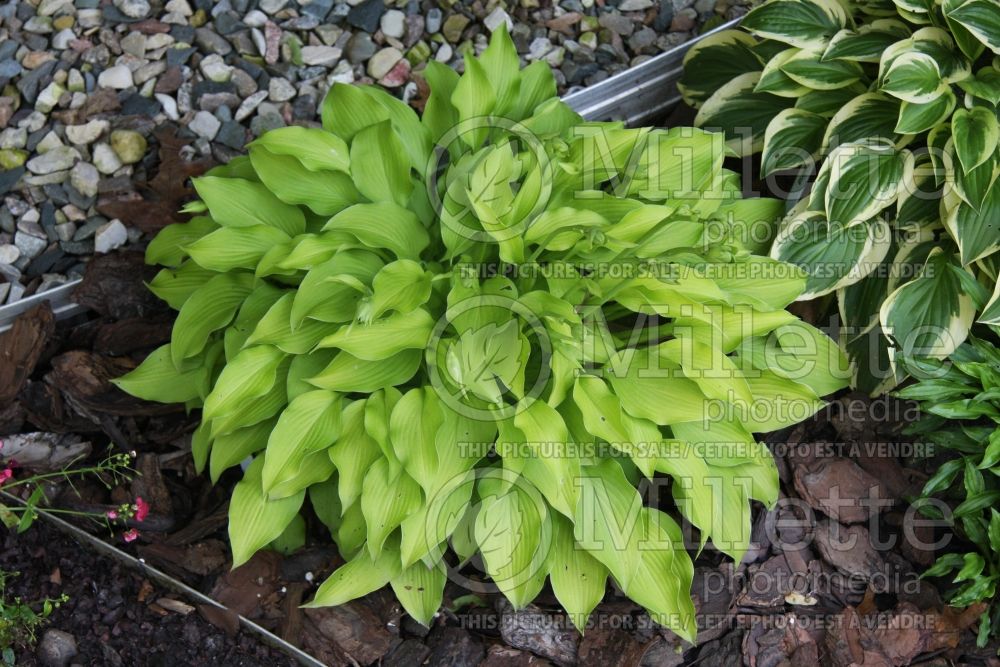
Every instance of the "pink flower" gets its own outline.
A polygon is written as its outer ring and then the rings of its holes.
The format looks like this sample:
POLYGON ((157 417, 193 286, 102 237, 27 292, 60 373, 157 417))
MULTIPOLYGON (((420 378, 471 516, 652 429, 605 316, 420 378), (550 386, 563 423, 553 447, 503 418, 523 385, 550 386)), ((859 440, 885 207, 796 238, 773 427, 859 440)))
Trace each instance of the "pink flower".
POLYGON ((0 485, 1 485, 8 480, 13 477, 13 472, 10 466, 0 471, 0 485))
POLYGON ((117 511, 115 510, 109 510, 106 514, 107 518, 113 520, 114 520, 118 519, 119 515, 117 511))
POLYGON ((139 532, 133 528, 123 533, 122 536, 125 542, 129 543, 135 541, 139 536, 139 532))
POLYGON ((150 510, 148 503, 141 498, 142 497, 137 495, 135 505, 135 519, 139 522, 143 522, 148 515, 150 510))

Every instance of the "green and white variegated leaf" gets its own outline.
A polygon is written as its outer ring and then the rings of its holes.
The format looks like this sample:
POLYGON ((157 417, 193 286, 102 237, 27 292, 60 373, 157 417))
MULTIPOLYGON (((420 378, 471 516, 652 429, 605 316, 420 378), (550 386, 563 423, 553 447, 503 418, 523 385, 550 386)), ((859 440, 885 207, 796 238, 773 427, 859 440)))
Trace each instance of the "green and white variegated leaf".
POLYGON ((695 124, 700 127, 712 130, 719 129, 726 133, 726 146, 741 156, 749 155, 759 151, 763 146, 765 127, 780 111, 793 105, 792 100, 765 93, 754 92, 755 87, 760 78, 760 72, 749 72, 735 78, 716 91, 702 106, 695 119, 695 124))
POLYGON ((890 226, 880 218, 875 218, 863 224, 848 226, 828 223, 821 212, 805 212, 787 221, 780 229, 771 250, 771 258, 801 266, 808 274, 805 290, 798 300, 807 300, 818 297, 859 281, 874 270, 884 259, 891 244, 892 234, 890 226))
POLYGON ((895 58, 889 66, 881 82, 881 90, 904 101, 919 104, 934 100, 945 90, 947 85, 942 78, 938 64, 931 56, 915 51, 909 51, 895 58))
POLYGON ((798 98, 809 92, 810 88, 793 79, 782 70, 782 66, 801 52, 801 49, 792 47, 784 50, 776 54, 765 63, 760 79, 754 88, 755 92, 768 93, 782 97, 798 98))
POLYGON ((898 9, 917 14, 927 14, 933 7, 933 3, 926 0, 893 0, 898 9))
POLYGON ((946 16, 951 21, 957 22, 982 43, 996 54, 1000 54, 1000 4, 995 0, 965 0, 953 8, 946 10, 946 16))
POLYGON ((828 181, 824 195, 824 205, 828 220, 832 223, 847 226, 859 224, 872 218, 896 201, 907 159, 913 159, 908 152, 899 152, 891 143, 880 140, 843 144, 830 154, 821 171, 828 170, 828 181))
POLYGON ((822 152, 827 153, 841 145, 870 138, 879 138, 891 141, 900 148, 904 142, 906 137, 900 137, 895 130, 896 121, 900 106, 900 101, 885 94, 868 92, 856 97, 841 108, 830 120, 822 144, 822 152))
POLYGON ((958 82, 969 77, 971 72, 971 67, 969 62, 956 47, 954 39, 947 31, 937 27, 925 27, 914 33, 911 39, 914 50, 929 56, 935 61, 939 68, 942 80, 949 84, 958 82))
POLYGON ((866 92, 866 88, 859 83, 844 88, 827 91, 811 91, 796 99, 795 108, 821 115, 827 118, 831 118, 853 99, 866 92))
POLYGON ((910 36, 910 31, 904 23, 896 20, 881 19, 861 26, 856 31, 847 29, 839 31, 831 40, 822 56, 823 60, 839 59, 870 63, 878 63, 886 49, 896 42, 910 36))
POLYGON ((901 104, 895 130, 899 134, 917 134, 931 130, 944 123, 951 115, 957 103, 956 95, 949 89, 945 89, 939 96, 928 102, 918 104, 905 101, 901 104))
POLYGON ((935 248, 917 277, 892 291, 880 307, 880 322, 892 345, 890 352, 893 360, 918 356, 940 358, 948 356, 966 339, 975 316, 975 303, 968 293, 958 272, 967 270, 957 264, 945 249, 935 248))
POLYGON ((786 75, 799 84, 813 90, 833 90, 846 87, 860 80, 864 74, 860 65, 854 61, 836 59, 822 60, 822 52, 803 49, 786 60, 780 68, 786 75))
POLYGON ((960 199, 979 211, 993 184, 1000 173, 1000 154, 996 153, 990 154, 982 164, 970 170, 962 169, 956 154, 954 141, 952 137, 945 146, 945 153, 942 161, 948 187, 941 202, 942 217, 946 218, 953 212, 960 199))
POLYGON ((985 44, 967 29, 963 24, 949 16, 950 12, 964 4, 965 0, 942 0, 941 5, 941 11, 945 19, 946 25, 961 52, 971 61, 976 61, 985 50, 985 44))
POLYGON ((847 26, 849 18, 843 6, 836 0, 770 0, 752 10, 743 20, 742 27, 762 38, 771 39, 801 48, 820 50, 841 30, 847 26))
POLYGON ((894 227, 912 233, 940 225, 940 192, 936 184, 933 163, 924 155, 921 159, 908 162, 908 168, 903 181, 904 185, 900 190, 897 202, 894 227))
POLYGON ((765 177, 775 172, 803 166, 811 163, 819 153, 828 120, 817 114, 792 108, 781 111, 768 125, 765 134, 762 158, 761 174, 765 177))
POLYGON ((677 85, 686 103, 696 108, 711 96, 714 91, 732 79, 747 72, 760 71, 764 64, 751 48, 757 41, 743 30, 725 30, 705 37, 697 42, 686 54, 684 60, 684 73, 677 85))
POLYGON ((974 107, 970 110, 958 109, 952 117, 952 134, 955 151, 963 169, 970 172, 993 155, 1000 140, 1000 123, 998 123, 996 112, 983 107, 974 107))
POLYGON ((960 202, 952 207, 944 221, 946 227, 959 246, 961 263, 966 266, 999 250, 1000 250, 1000 181, 994 173, 994 179, 978 211, 967 202, 960 202))
POLYGON ((959 87, 968 95, 980 98, 995 106, 1000 104, 1000 68, 993 66, 986 66, 979 70, 974 76, 958 82, 959 87))
POLYGON ((983 309, 978 321, 982 323, 996 326, 1000 326, 1000 281, 997 281, 992 297, 983 309))

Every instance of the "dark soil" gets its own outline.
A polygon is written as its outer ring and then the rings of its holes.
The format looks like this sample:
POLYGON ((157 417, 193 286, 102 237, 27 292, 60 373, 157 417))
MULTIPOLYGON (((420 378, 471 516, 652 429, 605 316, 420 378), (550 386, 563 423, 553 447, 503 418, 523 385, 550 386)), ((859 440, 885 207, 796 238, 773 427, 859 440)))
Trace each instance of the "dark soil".
MULTIPOLYGON (((55 628, 69 633, 76 638, 78 654, 71 662, 82 665, 159 667, 204 665, 233 666, 290 666, 298 663, 242 631, 231 637, 205 620, 188 604, 188 614, 165 610, 166 599, 185 603, 182 597, 153 585, 139 574, 100 556, 44 522, 37 522, 26 534, 6 534, 0 561, 0 569, 21 574, 8 582, 8 599, 18 596, 27 601, 66 594, 70 599, 52 612, 48 623, 38 633, 40 638, 46 628, 55 628)), ((39 664, 32 650, 21 650, 17 664, 29 666, 39 664)))
MULTIPOLYGON (((132 399, 107 382, 168 339, 173 315, 145 291, 141 252, 124 252, 94 259, 78 299, 96 312, 54 325, 43 310, 25 314, 11 332, 0 334, 0 359, 13 360, 0 373, 9 402, 0 404, 0 437, 31 432, 60 433, 90 443, 95 458, 111 443, 121 451, 136 450, 139 478, 108 491, 99 484, 78 484, 79 494, 63 493, 58 504, 101 512, 141 496, 152 505, 137 542, 118 545, 253 620, 330 665, 558 665, 810 667, 876 667, 976 665, 999 667, 996 644, 980 649, 974 644, 979 609, 951 610, 941 602, 948 582, 920 580, 918 575, 943 551, 963 549, 956 542, 930 549, 903 538, 909 526, 925 543, 947 531, 918 525, 904 498, 913 497, 939 461, 907 442, 900 430, 915 414, 908 404, 847 393, 805 423, 768 437, 781 475, 782 498, 776 509, 755 508, 751 549, 738 565, 709 547, 698 555, 693 593, 700 620, 697 646, 685 645, 610 586, 584 637, 571 628, 548 589, 529 608, 515 613, 497 593, 480 592, 475 600, 456 582, 446 587, 444 606, 428 630, 411 621, 385 589, 332 610, 299 608, 341 560, 319 522, 308 516, 310 546, 286 558, 266 551, 232 572, 226 534, 227 500, 238 473, 232 470, 214 487, 191 467, 189 447, 198 414, 132 399)), ((85 664, 162 665, 288 664, 286 660, 237 631, 236 615, 196 611, 186 616, 161 609, 162 590, 146 591, 142 578, 97 558, 39 523, 23 536, 6 536, 0 567, 22 571, 13 590, 28 599, 67 592, 73 599, 53 615, 51 626, 76 634, 85 664), (100 647, 106 640, 121 661, 100 647), (51 583, 58 568, 60 584, 51 583)), ((697 532, 688 527, 690 552, 697 553, 697 532)), ((482 580, 473 567, 460 572, 465 580, 482 580)))

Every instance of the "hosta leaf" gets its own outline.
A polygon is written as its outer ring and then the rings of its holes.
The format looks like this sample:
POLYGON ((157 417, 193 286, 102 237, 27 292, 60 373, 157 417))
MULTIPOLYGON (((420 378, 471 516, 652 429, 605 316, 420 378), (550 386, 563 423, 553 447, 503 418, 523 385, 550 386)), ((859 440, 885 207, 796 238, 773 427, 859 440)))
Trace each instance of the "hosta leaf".
POLYGON ((776 54, 769 60, 765 64, 759 80, 754 88, 755 93, 768 93, 782 97, 797 98, 810 93, 810 88, 789 76, 782 68, 784 64, 802 53, 802 49, 790 48, 776 54))
POLYGON ((847 25, 848 17, 842 6, 834 0, 771 0, 753 9, 744 18, 741 26, 762 38, 771 39, 798 47, 820 49, 835 35, 847 25))
MULTIPOLYGON (((349 150, 347 144, 339 137, 329 131, 298 126, 291 126, 274 129, 265 133, 249 145, 251 149, 258 147, 266 149, 270 154, 292 156, 308 169, 315 171, 331 170, 348 173, 350 168, 349 150)), ((255 170, 260 173, 255 164, 255 170)))
POLYGON ((364 478, 360 500, 361 508, 367 524, 367 550, 373 558, 377 557, 389 535, 396 530, 405 518, 417 510, 423 503, 421 490, 418 484, 404 472, 395 477, 391 477, 389 461, 381 457, 371 466, 364 478))
POLYGON ((292 308, 292 327, 297 328, 307 316, 325 322, 349 322, 355 318, 359 303, 367 291, 365 286, 384 265, 384 261, 375 253, 365 249, 354 248, 347 250, 342 250, 329 260, 312 268, 303 279, 295 296, 292 308))
POLYGON ((967 0, 950 9, 946 8, 946 15, 948 19, 958 23, 996 54, 1000 54, 1000 13, 996 4, 993 0, 967 0))
MULTIPOLYGON (((969 94, 987 101, 995 106, 1000 104, 1000 68, 992 66, 988 66, 979 70, 974 77, 968 78, 958 82, 959 87, 964 91, 969 94)), ((148 251, 147 249, 147 262, 148 260, 148 251)))
POLYGON ((389 121, 383 121, 365 128, 358 132, 351 143, 351 176, 358 191, 370 200, 376 202, 394 202, 400 206, 405 206, 413 189, 413 182, 410 176, 409 162, 405 155, 405 148, 395 134, 389 121))
POLYGON ((494 111, 497 98, 496 92, 483 65, 467 53, 465 57, 465 71, 456 85, 451 97, 451 103, 458 110, 459 138, 471 148, 477 148, 481 146, 490 127, 482 121, 494 111))
POLYGON ((896 201, 905 166, 905 156, 897 151, 891 144, 876 141, 842 145, 829 156, 824 167, 829 167, 829 181, 824 200, 828 221, 847 227, 868 220, 896 201))
POLYGON ((759 433, 764 433, 780 429, 806 419, 821 409, 825 404, 808 385, 785 378, 768 370, 759 370, 758 374, 748 374, 747 381, 755 400, 752 406, 740 405, 734 406, 736 415, 741 419, 748 430, 759 433))
POLYGON ((400 313, 407 313, 426 303, 431 293, 431 274, 425 270, 415 261, 404 259, 386 265, 373 277, 371 297, 361 304, 358 314, 359 321, 367 323, 380 317, 392 309, 400 313))
POLYGON ((785 61, 781 66, 781 70, 792 79, 801 85, 814 90, 832 90, 846 87, 858 81, 864 75, 861 67, 855 62, 847 60, 823 60, 821 52, 803 50, 785 61))
POLYGON ((904 101, 919 104, 930 102, 944 92, 946 85, 942 79, 938 64, 931 56, 913 51, 908 51, 893 60, 882 79, 881 90, 904 101))
POLYGON ((504 493, 484 497, 475 519, 474 533, 486 570, 493 582, 516 609, 522 609, 536 596, 544 583, 546 573, 545 564, 551 539, 551 522, 542 499, 531 496, 518 485, 504 493))
POLYGON ((1000 180, 995 180, 991 186, 978 211, 963 201, 954 207, 945 220, 945 224, 959 245, 961 264, 967 265, 1000 249, 1000 180))
MULTIPOLYGON (((572 519, 577 504, 577 485, 580 472, 580 460, 568 447, 570 440, 569 433, 561 415, 544 401, 536 400, 514 414, 514 424, 523 435, 528 449, 533 451, 539 473, 534 482, 539 488, 552 508, 572 519)), ((526 470, 525 474, 530 479, 536 475, 526 470)))
POLYGON ((427 497, 431 497, 437 486, 438 460, 436 441, 436 435, 443 421, 443 417, 437 397, 433 390, 422 388, 415 388, 404 394, 392 409, 389 425, 389 438, 397 457, 405 470, 423 489, 427 497))
POLYGON ((145 259, 147 264, 160 264, 166 266, 179 266, 188 255, 186 247, 220 227, 210 217, 202 216, 196 216, 186 223, 177 223, 169 225, 160 230, 146 248, 145 259))
POLYGON ((480 60, 486 75, 496 93, 496 100, 493 113, 498 116, 504 117, 513 110, 519 99, 520 85, 519 58, 513 42, 508 35, 506 25, 502 24, 500 28, 496 31, 488 46, 481 55, 480 60))
POLYGON ((534 114, 537 108, 546 101, 557 96, 556 83, 550 67, 547 62, 537 61, 530 64, 521 71, 521 80, 518 103, 516 112, 518 117, 524 117, 534 114))
POLYGON ((553 528, 552 543, 549 561, 549 574, 554 594, 568 614, 571 621, 580 632, 584 631, 590 614, 604 596, 608 571, 606 567, 573 540, 573 526, 571 522, 559 515, 552 515, 551 519, 553 528))
POLYGON ((352 234, 364 245, 373 248, 384 248, 390 250, 399 258, 416 259, 429 242, 428 234, 413 212, 389 201, 358 204, 345 209, 329 220, 322 231, 340 231, 352 234))
POLYGON ((989 324, 1000 325, 1000 283, 999 281, 990 300, 984 307, 978 321, 984 323, 989 324))
POLYGON ((274 154, 259 147, 251 147, 250 154, 254 167, 264 184, 281 200, 287 204, 304 205, 317 214, 322 215, 332 215, 353 204, 361 202, 363 198, 348 174, 340 171, 310 170, 294 156, 274 154))
POLYGON ((308 454, 330 447, 338 436, 341 428, 341 396, 323 389, 302 394, 291 400, 279 418, 269 438, 262 473, 263 491, 269 495, 276 486, 297 475, 308 454))
POLYGON ((345 511, 360 497, 364 478, 369 468, 381 455, 378 444, 364 430, 364 414, 365 400, 349 403, 343 411, 340 435, 335 444, 328 450, 328 454, 338 471, 338 490, 341 504, 345 511))
POLYGON ((224 227, 246 227, 254 225, 267 225, 277 228, 291 236, 305 232, 305 219, 303 213, 297 208, 284 203, 273 194, 262 184, 236 178, 224 178, 209 176, 204 176, 193 180, 195 188, 208 207, 213 219, 224 227))
POLYGON ((889 24, 884 24, 877 27, 873 24, 862 26, 858 31, 848 30, 842 30, 833 37, 823 53, 823 60, 840 59, 871 63, 878 63, 886 48, 908 35, 909 31, 904 24, 896 22, 889 24))
POLYGON ((246 402, 263 396, 275 385, 279 366, 285 358, 284 352, 270 346, 256 346, 242 350, 235 358, 230 360, 219 376, 212 391, 205 400, 204 419, 213 419, 244 408, 246 402))
POLYGON ((384 548, 374 560, 366 551, 362 551, 332 573, 318 588, 313 600, 302 606, 306 607, 337 606, 380 589, 401 573, 398 549, 384 548))
POLYGON ((793 108, 783 110, 768 124, 764 141, 761 172, 764 177, 775 172, 807 165, 820 151, 828 120, 819 115, 793 108))
POLYGON ((212 441, 210 457, 210 477, 215 484, 223 472, 228 469, 237 465, 265 448, 270 434, 276 422, 273 418, 265 421, 218 436, 212 441))
POLYGON ((246 340, 245 345, 272 345, 289 354, 302 355, 313 350, 318 342, 339 329, 340 325, 323 322, 307 318, 295 329, 291 329, 291 315, 294 297, 292 294, 284 294, 274 303, 258 321, 246 340))
POLYGON ((408 349, 380 361, 368 361, 360 359, 345 351, 340 351, 330 364, 317 375, 307 380, 314 386, 340 392, 373 392, 379 389, 403 384, 416 373, 423 355, 421 350, 408 349))
POLYGON ((846 104, 831 118, 822 141, 823 152, 828 152, 845 143, 851 143, 870 138, 881 138, 895 143, 899 139, 895 129, 901 103, 894 98, 881 93, 866 93, 856 97, 846 104))
POLYGON ((939 248, 935 247, 920 274, 891 293, 880 308, 880 321, 894 347, 896 356, 911 357, 915 355, 943 358, 955 350, 966 338, 975 315, 975 307, 956 272, 965 270, 952 263, 951 257, 939 248))
POLYGON ((132 395, 145 400, 153 400, 165 403, 181 403, 200 398, 207 389, 211 378, 212 367, 193 359, 185 365, 185 370, 179 371, 173 362, 170 343, 156 349, 137 367, 125 375, 112 381, 116 386, 132 395))
POLYGON ((298 514, 304 500, 305 492, 277 500, 269 499, 263 492, 261 486, 261 473, 264 461, 262 457, 257 457, 247 469, 242 480, 237 484, 233 491, 229 509, 229 534, 233 555, 233 568, 238 567, 250 559, 254 553, 280 536, 285 529, 298 514))
POLYGON ((360 130, 369 126, 389 119, 389 112, 373 98, 366 94, 360 87, 349 84, 335 83, 324 99, 321 110, 321 119, 324 130, 337 136, 346 142, 350 142, 360 130))
POLYGON ((250 293, 254 280, 252 275, 247 273, 227 273, 217 275, 202 286, 189 297, 180 309, 172 334, 170 351, 174 365, 180 368, 184 360, 201 352, 207 344, 210 334, 230 323, 240 305, 250 293))
POLYGON ((997 119, 996 112, 982 107, 974 107, 970 110, 958 109, 952 117, 952 135, 957 156, 964 170, 970 171, 982 164, 994 153, 1000 140, 1000 124, 997 119))
POLYGON ((407 613, 425 627, 429 627, 442 602, 444 587, 447 579, 444 562, 439 562, 430 567, 420 561, 404 569, 389 581, 396 596, 407 613))
POLYGON ((695 125, 711 130, 720 130, 726 133, 727 146, 741 155, 749 155, 761 149, 763 144, 764 131, 768 124, 781 110, 793 106, 793 100, 766 93, 757 93, 754 89, 760 78, 760 73, 749 72, 733 79, 713 93, 700 109, 695 119, 695 125))
POLYGON ((428 129, 434 143, 454 127, 458 118, 458 113, 451 101, 451 96, 460 76, 451 68, 434 60, 427 62, 424 76, 430 87, 431 93, 426 103, 422 117, 422 122, 428 129))
POLYGON ((417 309, 406 313, 391 315, 368 324, 356 323, 342 327, 336 332, 321 339, 317 344, 318 348, 334 347, 345 351, 360 359, 371 361, 380 361, 407 349, 423 349, 428 343, 434 323, 430 315, 424 309, 417 309))
POLYGON ((685 55, 684 62, 684 70, 678 85, 686 103, 696 107, 707 99, 711 93, 735 77, 747 72, 760 71, 764 65, 751 48, 756 42, 750 35, 740 30, 725 30, 705 37, 692 45, 685 55))
POLYGON ((954 93, 949 89, 944 91, 941 95, 926 103, 918 104, 904 101, 901 105, 895 131, 904 134, 916 134, 930 130, 943 123, 950 116, 957 103, 957 99, 954 93))
POLYGON ((238 268, 254 269, 261 258, 271 247, 289 240, 289 236, 279 229, 261 224, 246 228, 222 227, 204 236, 184 248, 192 260, 201 266, 212 271, 225 272, 238 268))

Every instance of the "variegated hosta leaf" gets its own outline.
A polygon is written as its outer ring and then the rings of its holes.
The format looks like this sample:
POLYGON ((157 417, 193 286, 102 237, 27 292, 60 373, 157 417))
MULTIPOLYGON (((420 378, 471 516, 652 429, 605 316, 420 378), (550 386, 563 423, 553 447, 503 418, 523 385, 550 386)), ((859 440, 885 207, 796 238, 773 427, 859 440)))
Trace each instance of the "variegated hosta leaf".
POLYGON ((772 39, 801 48, 818 50, 823 48, 840 30, 846 27, 849 19, 842 5, 834 0, 771 0, 752 10, 744 19, 741 26, 763 38, 772 39))
POLYGON ((710 96, 710 94, 730 80, 746 72, 759 71, 763 65, 760 58, 750 49, 756 42, 753 37, 740 30, 725 30, 696 41, 685 55, 684 62, 685 72, 677 85, 687 104, 697 107, 710 96))
POLYGON ((986 66, 979 70, 974 77, 968 78, 958 82, 959 87, 968 94, 982 99, 995 106, 1000 104, 1000 68, 993 66, 986 66))
POLYGON ((896 201, 907 160, 912 159, 909 153, 897 151, 893 145, 883 140, 873 140, 842 145, 833 151, 824 164, 823 169, 828 169, 828 181, 825 186, 824 205, 828 220, 833 224, 849 227, 870 219, 896 201))
POLYGON ((955 150, 963 170, 967 172, 976 168, 993 155, 1000 140, 1000 124, 995 111, 982 107, 974 107, 970 110, 958 109, 952 118, 952 134, 955 150))
POLYGON ((899 139, 895 126, 901 103, 896 99, 882 93, 865 93, 854 98, 834 114, 829 123, 822 141, 822 149, 825 154, 843 144, 877 138, 890 141, 898 145, 899 139))
POLYGON ((860 80, 863 75, 863 71, 860 65, 850 60, 830 59, 824 59, 821 51, 802 50, 784 62, 781 66, 781 70, 794 81, 809 89, 818 90, 833 90, 846 87, 860 80))
POLYGON ((932 130, 942 124, 950 117, 956 106, 957 99, 954 93, 949 89, 930 101, 923 103, 915 103, 903 101, 899 110, 899 115, 894 131, 901 134, 916 134, 932 130))
POLYGON ((950 20, 958 23, 983 44, 995 53, 1000 55, 1000 13, 997 4, 994 0, 965 0, 964 2, 956 3, 950 8, 946 8, 946 16, 950 20))
POLYGON ((768 125, 765 134, 762 159, 761 174, 766 176, 775 172, 803 166, 811 162, 819 153, 828 121, 820 115, 796 109, 784 109, 768 125))
MULTIPOLYGON (((755 92, 768 93, 783 97, 798 98, 809 93, 811 89, 789 76, 781 67, 802 52, 802 49, 790 48, 776 54, 765 64, 759 80, 754 88, 755 92)), ((837 90, 841 88, 833 88, 837 90)))
MULTIPOLYGON (((520 72, 513 42, 501 27, 479 60, 468 54, 463 75, 435 62, 424 73, 432 89, 422 116, 381 88, 335 84, 322 104, 322 128, 285 128, 255 140, 249 153, 195 181, 201 199, 184 207, 194 220, 169 227, 148 247, 147 260, 168 265, 150 283, 151 290, 180 312, 172 338, 118 384, 138 396, 204 408, 190 444, 196 467, 213 478, 253 458, 232 497, 230 530, 237 565, 261 548, 294 549, 305 540, 301 507, 305 496, 346 562, 318 589, 313 605, 340 604, 388 584, 412 618, 429 624, 441 602, 450 548, 465 568, 480 563, 495 586, 519 609, 533 600, 550 577, 556 596, 582 629, 609 577, 656 620, 690 640, 696 632, 690 590, 693 568, 677 524, 682 516, 737 560, 746 551, 753 499, 773 504, 778 492, 775 465, 751 434, 802 420, 822 405, 819 395, 840 388, 831 341, 784 310, 803 291, 807 276, 798 268, 752 253, 766 251, 785 206, 779 200, 743 200, 740 175, 724 167, 726 137, 697 128, 627 129, 620 123, 587 123, 557 98, 553 73, 542 61, 520 72), (670 476, 677 507, 671 516, 646 507, 636 485, 659 474, 670 476), (793 377, 802 364, 818 367, 806 378, 793 377), (715 495, 712 480, 724 479, 728 493, 715 495), (718 453, 722 442, 737 442, 736 452, 718 453)), ((772 132, 767 159, 776 163, 780 141, 818 153, 827 119, 866 88, 855 60, 819 58, 828 39, 849 26, 837 2, 775 2, 803 11, 782 25, 799 45, 760 43, 744 33, 724 33, 705 42, 690 58, 716 70, 688 80, 690 98, 703 101, 701 121, 726 127, 735 144, 744 128, 756 133, 741 149, 748 153, 763 144, 763 131, 778 113, 806 132, 772 132), (813 91, 807 102, 754 90, 762 63, 783 51, 798 82, 779 67, 768 68, 785 96, 804 80, 837 90, 813 91), (829 24, 817 33, 807 23, 810 15, 829 24)), ((950 179, 955 203, 986 194, 977 175, 950 179)), ((890 168, 897 153, 871 148, 890 168)), ((829 169, 816 189, 830 191, 829 169)))
POLYGON ((878 63, 883 53, 889 46, 910 35, 910 31, 904 23, 894 20, 875 20, 870 24, 860 26, 856 31, 847 29, 839 31, 830 41, 823 54, 823 60, 839 59, 870 63, 878 63))
POLYGON ((956 349, 966 338, 975 316, 975 305, 959 272, 966 272, 943 250, 937 247, 930 255, 920 274, 888 295, 880 310, 880 322, 892 345, 891 351, 895 359, 914 356, 944 358, 956 349))
POLYGON ((892 61, 881 81, 881 90, 903 101, 918 104, 926 103, 936 98, 944 91, 946 84, 942 78, 938 64, 931 56, 911 50, 899 56, 892 61))

